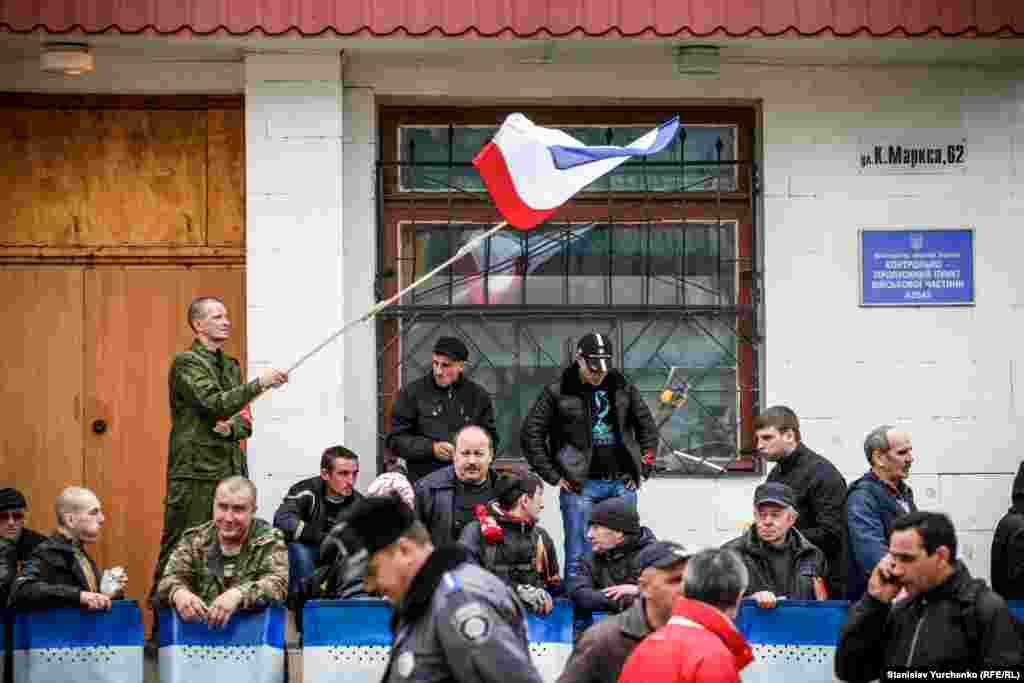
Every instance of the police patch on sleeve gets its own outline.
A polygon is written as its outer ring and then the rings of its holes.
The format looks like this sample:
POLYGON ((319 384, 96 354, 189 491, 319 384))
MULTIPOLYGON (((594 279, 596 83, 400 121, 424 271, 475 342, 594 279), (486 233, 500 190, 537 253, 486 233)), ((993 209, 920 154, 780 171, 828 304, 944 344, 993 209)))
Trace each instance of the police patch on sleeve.
POLYGON ((473 602, 465 605, 457 609, 452 618, 454 628, 461 636, 470 642, 477 644, 484 642, 490 637, 492 629, 492 617, 482 604, 473 602))

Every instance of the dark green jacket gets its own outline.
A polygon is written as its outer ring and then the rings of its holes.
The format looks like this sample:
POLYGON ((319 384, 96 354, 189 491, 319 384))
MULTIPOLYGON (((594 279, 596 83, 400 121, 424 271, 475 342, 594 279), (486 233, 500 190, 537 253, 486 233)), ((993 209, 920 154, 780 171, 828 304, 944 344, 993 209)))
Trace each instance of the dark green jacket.
POLYGON ((196 340, 190 350, 175 355, 168 377, 170 409, 172 424, 169 441, 168 479, 182 478, 189 479, 218 480, 234 475, 248 475, 245 454, 238 442, 251 436, 251 423, 238 413, 261 393, 257 380, 242 385, 239 362, 221 352, 213 353, 196 340), (224 437, 213 430, 217 421, 231 419, 232 432, 224 437))

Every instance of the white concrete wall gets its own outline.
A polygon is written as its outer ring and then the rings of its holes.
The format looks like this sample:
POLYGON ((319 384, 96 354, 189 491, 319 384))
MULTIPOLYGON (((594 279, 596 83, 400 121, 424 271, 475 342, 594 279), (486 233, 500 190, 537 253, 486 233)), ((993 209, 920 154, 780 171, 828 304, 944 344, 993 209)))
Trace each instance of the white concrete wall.
MULTIPOLYGON (((805 442, 834 461, 851 482, 867 468, 861 447, 864 435, 879 423, 896 422, 913 432, 916 462, 911 482, 921 507, 949 511, 961 533, 964 557, 975 574, 987 577, 991 528, 1009 505, 1010 485, 1020 459, 1015 449, 1024 414, 1017 392, 1024 379, 1019 338, 1022 328, 1021 274, 1017 264, 1024 241, 1018 228, 1024 205, 1020 164, 1024 162, 1024 83, 1014 72, 965 67, 800 66, 725 64, 718 80, 689 80, 676 75, 670 58, 633 60, 623 51, 612 64, 571 58, 540 66, 505 60, 500 51, 415 59, 354 53, 346 63, 345 84, 370 87, 388 101, 432 99, 460 103, 528 102, 590 104, 606 103, 613 82, 616 103, 662 100, 758 102, 762 109, 766 331, 763 406, 778 402, 792 406, 803 418, 805 442), (864 310, 858 306, 858 229, 866 225, 905 224, 941 227, 972 225, 976 230, 976 307, 970 308, 864 310), (857 174, 857 143, 908 130, 925 128, 942 141, 953 135, 968 137, 969 165, 966 175, 877 177, 857 174)), ((641 516, 659 535, 715 544, 734 536, 751 517, 752 492, 758 481, 750 479, 665 479, 649 482, 641 496, 641 516)), ((556 491, 549 491, 543 523, 562 542, 556 491)))
MULTIPOLYGON (((342 228, 343 212, 343 102, 340 54, 328 55, 252 55, 245 61, 246 139, 247 338, 250 376, 269 366, 287 368, 343 324, 346 311, 342 228)), ((261 515, 270 518, 290 484, 318 473, 320 455, 325 446, 345 442, 347 432, 344 418, 349 393, 343 389, 347 339, 340 338, 293 372, 290 383, 258 400, 255 411, 256 432, 248 445, 251 474, 258 486, 261 515)))

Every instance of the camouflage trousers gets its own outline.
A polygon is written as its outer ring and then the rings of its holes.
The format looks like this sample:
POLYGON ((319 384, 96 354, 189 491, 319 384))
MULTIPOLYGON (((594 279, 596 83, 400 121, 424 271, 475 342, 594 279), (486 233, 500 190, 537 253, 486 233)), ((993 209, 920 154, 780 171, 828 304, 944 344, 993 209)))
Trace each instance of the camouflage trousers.
POLYGON ((212 510, 218 481, 193 479, 173 479, 169 481, 165 507, 165 514, 159 554, 153 577, 153 585, 148 598, 153 601, 157 584, 162 576, 165 565, 187 529, 212 521, 212 510))

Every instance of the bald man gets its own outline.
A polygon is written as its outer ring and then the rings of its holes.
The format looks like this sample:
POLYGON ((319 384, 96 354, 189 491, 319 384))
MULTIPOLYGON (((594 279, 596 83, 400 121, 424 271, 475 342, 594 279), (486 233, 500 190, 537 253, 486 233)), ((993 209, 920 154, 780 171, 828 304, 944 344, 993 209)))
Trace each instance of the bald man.
POLYGON ((847 596, 851 601, 859 600, 867 589, 868 579, 873 569, 888 552, 888 546, 893 524, 899 517, 917 510, 911 488, 904 482, 910 472, 913 460, 911 435, 890 425, 882 425, 871 431, 864 440, 864 451, 871 470, 849 487, 846 504, 849 554, 849 568, 847 596))
POLYGON ((105 520, 99 500, 92 491, 79 487, 67 487, 58 497, 55 505, 58 528, 54 535, 36 547, 11 589, 11 606, 18 609, 42 609, 77 606, 90 610, 106 610, 111 608, 111 599, 120 596, 121 590, 103 590, 98 566, 86 550, 86 546, 96 542, 105 520))

